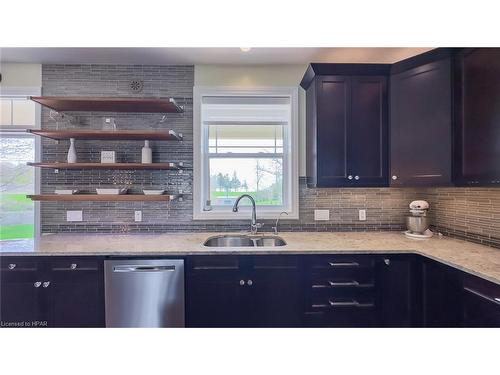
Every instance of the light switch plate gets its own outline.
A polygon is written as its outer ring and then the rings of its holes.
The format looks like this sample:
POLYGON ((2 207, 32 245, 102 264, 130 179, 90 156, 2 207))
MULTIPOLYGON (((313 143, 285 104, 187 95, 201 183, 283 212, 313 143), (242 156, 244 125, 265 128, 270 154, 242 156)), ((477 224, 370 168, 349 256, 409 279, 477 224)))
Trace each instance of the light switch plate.
POLYGON ((79 210, 75 210, 77 211, 66 211, 67 215, 67 221, 70 222, 79 222, 83 221, 83 211, 79 210))
POLYGON ((317 221, 328 221, 330 218, 330 214, 329 210, 314 210, 314 220, 317 221))
POLYGON ((361 209, 360 211, 359 209, 359 220, 362 221, 366 221, 366 211, 365 209, 361 209))
POLYGON ((135 222, 142 222, 142 211, 138 210, 134 212, 134 218, 135 222))

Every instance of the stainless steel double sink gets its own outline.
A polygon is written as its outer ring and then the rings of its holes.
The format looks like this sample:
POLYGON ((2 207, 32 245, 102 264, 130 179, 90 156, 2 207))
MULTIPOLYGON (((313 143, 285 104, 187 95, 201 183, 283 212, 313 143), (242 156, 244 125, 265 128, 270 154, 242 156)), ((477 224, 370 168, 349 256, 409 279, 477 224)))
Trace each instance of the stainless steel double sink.
POLYGON ((203 245, 209 247, 268 247, 285 246, 286 244, 283 238, 278 236, 260 235, 220 235, 211 237, 206 240, 203 245))

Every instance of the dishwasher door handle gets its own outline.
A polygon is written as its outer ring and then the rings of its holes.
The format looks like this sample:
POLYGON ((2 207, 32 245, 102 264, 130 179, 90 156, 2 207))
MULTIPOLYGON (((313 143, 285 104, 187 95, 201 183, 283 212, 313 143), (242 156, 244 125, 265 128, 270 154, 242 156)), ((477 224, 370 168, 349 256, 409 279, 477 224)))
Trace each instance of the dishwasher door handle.
POLYGON ((158 266, 150 265, 133 265, 129 266, 128 265, 124 266, 114 266, 113 271, 114 272, 156 272, 175 271, 176 268, 175 265, 158 266))

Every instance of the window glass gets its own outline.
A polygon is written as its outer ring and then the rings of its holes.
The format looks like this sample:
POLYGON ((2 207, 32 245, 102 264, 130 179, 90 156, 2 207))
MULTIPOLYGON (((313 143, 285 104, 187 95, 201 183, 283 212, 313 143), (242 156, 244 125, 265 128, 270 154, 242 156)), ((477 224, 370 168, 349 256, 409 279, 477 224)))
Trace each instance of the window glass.
MULTIPOLYGON (((283 157, 276 157, 274 158, 210 158, 209 166, 210 184, 210 198, 212 206, 232 206, 237 197, 244 193, 250 194, 255 200, 257 205, 275 206, 279 206, 283 204, 283 157)), ((249 204, 249 200, 242 200, 240 204, 245 205, 249 204)))
POLYGON ((34 168, 26 165, 27 162, 35 160, 35 142, 33 137, 21 136, 0 135, 0 240, 28 239, 34 237, 34 204, 30 199, 26 198, 26 194, 33 194, 35 185, 34 180, 34 168))

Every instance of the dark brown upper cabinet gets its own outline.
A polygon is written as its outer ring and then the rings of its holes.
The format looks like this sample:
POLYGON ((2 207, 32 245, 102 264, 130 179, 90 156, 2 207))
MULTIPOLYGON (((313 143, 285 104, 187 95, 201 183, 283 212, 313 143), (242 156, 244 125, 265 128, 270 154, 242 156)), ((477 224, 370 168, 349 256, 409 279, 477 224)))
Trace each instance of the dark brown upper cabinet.
POLYGON ((311 64, 300 85, 306 90, 306 127, 307 181, 309 187, 375 187, 388 185, 388 133, 387 78, 389 71, 389 65, 381 64, 311 64))
MULTIPOLYGON (((449 56, 441 60, 424 63, 420 60, 416 61, 417 66, 401 71, 399 66, 407 67, 410 61, 405 61, 394 65, 390 81, 390 186, 429 186, 450 185, 452 172, 452 97, 451 70, 451 60, 449 56)), ((433 53, 429 58, 435 58, 433 53)))
POLYGON ((453 177, 455 184, 461 186, 500 185, 500 48, 478 48, 476 49, 464 49, 455 55, 454 68, 454 120, 455 124, 454 133, 454 160, 453 177))

